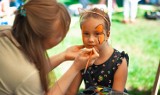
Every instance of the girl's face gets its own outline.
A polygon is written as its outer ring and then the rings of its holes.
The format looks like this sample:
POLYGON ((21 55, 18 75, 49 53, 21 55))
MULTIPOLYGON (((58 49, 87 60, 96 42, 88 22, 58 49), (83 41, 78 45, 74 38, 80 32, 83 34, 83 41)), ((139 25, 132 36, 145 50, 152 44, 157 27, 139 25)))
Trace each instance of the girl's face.
POLYGON ((104 20, 102 19, 88 18, 90 19, 84 19, 86 20, 82 22, 82 27, 81 25, 82 30, 82 34, 83 44, 84 44, 86 48, 91 48, 93 47, 98 49, 98 50, 102 47, 106 45, 103 45, 107 42, 105 41, 109 39, 108 38, 106 35, 106 32, 104 28, 104 20))

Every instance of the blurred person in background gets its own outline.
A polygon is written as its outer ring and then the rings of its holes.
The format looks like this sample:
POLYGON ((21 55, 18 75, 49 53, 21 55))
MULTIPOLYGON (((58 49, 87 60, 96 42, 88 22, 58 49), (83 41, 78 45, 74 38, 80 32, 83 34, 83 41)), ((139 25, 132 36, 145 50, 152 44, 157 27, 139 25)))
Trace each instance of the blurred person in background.
POLYGON ((0 16, 3 17, 9 14, 8 10, 10 6, 10 0, 0 0, 0 16))
POLYGON ((90 1, 88 0, 79 0, 79 1, 82 5, 84 9, 87 8, 87 7, 90 3, 90 1))
POLYGON ((11 0, 10 5, 11 7, 15 7, 17 8, 24 3, 22 2, 27 0, 11 0))
MULTIPOLYGON (((112 5, 113 11, 118 11, 118 6, 116 0, 112 0, 112 5)), ((104 4, 109 3, 109 0, 99 0, 99 4, 104 4)))
POLYGON ((16 12, 16 7, 10 7, 10 2, 12 1, 8 0, 1 0, 0 3, 0 25, 8 25, 12 20, 11 21, 12 17, 10 16, 14 15, 15 10, 16 12))
POLYGON ((124 18, 122 22, 123 23, 134 23, 136 20, 137 12, 138 8, 138 4, 139 0, 124 0, 123 5, 123 12, 124 18))

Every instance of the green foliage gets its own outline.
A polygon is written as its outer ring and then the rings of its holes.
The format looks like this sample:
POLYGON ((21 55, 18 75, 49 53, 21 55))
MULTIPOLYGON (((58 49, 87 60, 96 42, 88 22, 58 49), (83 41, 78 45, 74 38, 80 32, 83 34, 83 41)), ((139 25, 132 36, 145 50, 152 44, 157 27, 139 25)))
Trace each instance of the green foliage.
POLYGON ((78 3, 78 0, 58 0, 58 2, 63 3, 67 5, 69 5, 73 4, 78 3))
POLYGON ((115 14, 113 16, 112 28, 111 33, 111 43, 113 47, 117 47, 120 49, 118 50, 123 50, 127 51, 130 57, 129 70, 127 85, 130 90, 128 91, 134 95, 150 95, 153 85, 155 78, 156 72, 158 67, 158 63, 160 59, 160 40, 159 42, 160 36, 160 32, 159 34, 160 28, 158 28, 160 23, 157 19, 157 21, 153 20, 147 20, 143 18, 144 9, 139 11, 140 12, 136 23, 132 24, 123 24, 119 22, 123 19, 123 15, 121 13, 115 14))

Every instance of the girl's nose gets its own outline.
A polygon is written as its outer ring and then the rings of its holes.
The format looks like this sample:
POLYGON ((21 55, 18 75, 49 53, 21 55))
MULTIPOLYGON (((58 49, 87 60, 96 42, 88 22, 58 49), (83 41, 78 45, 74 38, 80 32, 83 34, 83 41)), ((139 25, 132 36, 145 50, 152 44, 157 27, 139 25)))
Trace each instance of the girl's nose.
POLYGON ((89 41, 90 42, 94 42, 95 37, 91 35, 90 34, 89 41))

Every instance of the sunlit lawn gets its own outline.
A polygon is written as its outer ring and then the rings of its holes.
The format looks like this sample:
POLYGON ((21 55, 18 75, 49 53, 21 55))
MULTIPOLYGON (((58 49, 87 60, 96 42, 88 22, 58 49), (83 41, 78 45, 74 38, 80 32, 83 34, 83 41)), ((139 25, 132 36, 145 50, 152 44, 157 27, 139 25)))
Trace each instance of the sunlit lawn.
MULTIPOLYGON (((143 16, 144 11, 143 10, 139 10, 138 15, 137 22, 133 24, 123 24, 120 22, 122 19, 122 13, 117 13, 113 14, 112 20, 111 33, 110 42, 111 46, 121 51, 123 50, 127 52, 128 53, 130 57, 130 61, 128 69, 129 70, 127 83, 126 86, 129 91, 130 95, 150 95, 153 85, 160 58, 160 27, 159 29, 160 24, 160 20, 146 20, 143 16)), ((78 16, 76 17, 72 17, 72 23, 69 32, 64 40, 59 45, 54 48, 49 50, 48 52, 50 56, 53 54, 59 53, 68 47, 74 45, 78 44, 82 44, 81 38, 81 34, 79 26, 79 18, 78 16)), ((55 69, 57 79, 65 72, 72 63, 73 62, 66 62, 61 65, 55 69)), ((83 84, 81 87, 83 88, 83 84)))

